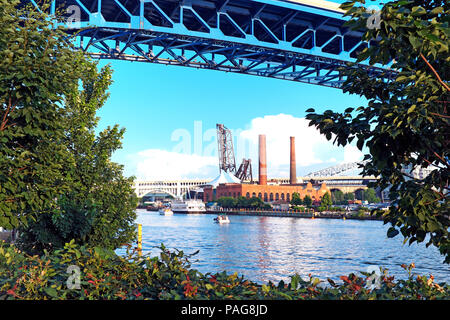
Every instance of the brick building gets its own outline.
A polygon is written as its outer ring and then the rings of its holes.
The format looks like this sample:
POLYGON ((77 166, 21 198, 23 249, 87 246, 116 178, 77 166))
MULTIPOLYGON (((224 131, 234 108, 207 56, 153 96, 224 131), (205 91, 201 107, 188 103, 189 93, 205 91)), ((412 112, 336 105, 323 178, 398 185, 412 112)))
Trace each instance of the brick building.
POLYGON ((266 142, 266 135, 259 135, 259 175, 258 184, 245 184, 233 182, 231 176, 222 172, 220 176, 211 182, 211 185, 203 187, 203 202, 209 202, 215 200, 221 197, 232 197, 236 198, 243 196, 248 198, 257 197, 266 202, 290 202, 292 198, 293 193, 298 193, 302 199, 307 195, 314 201, 319 201, 325 193, 329 192, 331 195, 330 189, 324 184, 314 186, 309 182, 305 184, 298 184, 296 176, 295 137, 290 137, 290 184, 280 185, 267 184, 266 142))
POLYGON ((324 184, 315 187, 309 182, 305 185, 271 185, 249 184, 236 184, 238 183, 222 184, 218 185, 215 189, 211 186, 207 186, 203 188, 204 194, 203 193, 204 202, 209 202, 222 197, 232 197, 236 198, 243 196, 248 198, 257 197, 266 202, 278 201, 280 200, 289 202, 292 198, 293 193, 298 193, 302 199, 307 195, 309 195, 313 201, 321 199, 324 194, 328 192, 331 194, 330 189, 324 184))

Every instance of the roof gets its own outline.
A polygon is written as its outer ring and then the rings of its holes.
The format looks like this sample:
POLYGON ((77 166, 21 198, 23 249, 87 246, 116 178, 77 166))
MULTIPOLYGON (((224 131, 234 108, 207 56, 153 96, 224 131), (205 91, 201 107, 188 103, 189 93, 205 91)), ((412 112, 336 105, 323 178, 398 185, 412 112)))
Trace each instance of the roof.
POLYGON ((207 184, 215 188, 220 184, 231 183, 241 183, 241 182, 238 178, 231 174, 227 172, 225 172, 221 170, 221 172, 219 176, 218 176, 213 180, 207 184))

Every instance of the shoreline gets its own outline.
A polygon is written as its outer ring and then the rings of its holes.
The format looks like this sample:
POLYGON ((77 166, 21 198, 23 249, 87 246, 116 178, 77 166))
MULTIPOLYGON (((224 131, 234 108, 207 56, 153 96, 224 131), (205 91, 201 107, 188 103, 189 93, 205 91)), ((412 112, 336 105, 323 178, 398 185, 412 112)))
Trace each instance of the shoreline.
MULTIPOLYGON (((353 214, 336 212, 324 213, 317 212, 313 213, 307 213, 291 211, 271 211, 237 210, 208 210, 204 212, 195 212, 190 213, 178 212, 174 212, 174 214, 213 214, 215 215, 220 214, 224 214, 232 216, 258 216, 281 217, 301 218, 308 219, 333 219, 366 220, 383 221, 381 217, 371 216, 370 215, 362 217, 352 216, 353 214)), ((147 212, 155 212, 151 211, 147 210, 147 212)))

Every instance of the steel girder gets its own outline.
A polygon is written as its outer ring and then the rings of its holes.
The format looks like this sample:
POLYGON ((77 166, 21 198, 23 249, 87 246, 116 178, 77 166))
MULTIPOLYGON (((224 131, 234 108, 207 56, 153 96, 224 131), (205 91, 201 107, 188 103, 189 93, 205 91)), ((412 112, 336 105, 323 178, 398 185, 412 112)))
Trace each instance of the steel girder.
MULTIPOLYGON (((361 33, 350 30, 342 25, 345 21, 340 10, 335 6, 312 6, 301 0, 284 1, 270 0, 52 0, 51 13, 60 8, 66 15, 68 32, 73 36, 78 47, 94 58, 129 60, 225 71, 294 81, 339 88, 344 80, 339 68, 349 68, 348 63, 354 61, 358 52, 371 44, 361 41, 361 33)), ((381 75, 388 78, 393 75, 382 68, 359 64, 359 68, 366 68, 374 75, 381 75)), ((36 5, 35 0, 26 0, 36 5)))

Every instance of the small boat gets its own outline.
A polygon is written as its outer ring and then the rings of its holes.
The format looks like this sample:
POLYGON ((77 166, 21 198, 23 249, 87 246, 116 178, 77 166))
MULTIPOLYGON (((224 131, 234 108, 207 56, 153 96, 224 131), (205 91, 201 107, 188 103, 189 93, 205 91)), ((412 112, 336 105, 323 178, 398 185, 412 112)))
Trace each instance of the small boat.
POLYGON ((173 211, 170 208, 166 207, 167 208, 162 208, 159 210, 159 214, 161 215, 170 216, 168 215, 173 215, 173 211))
POLYGON ((219 215, 218 217, 214 218, 214 220, 216 223, 223 224, 230 223, 230 221, 228 217, 229 216, 223 215, 219 215))

